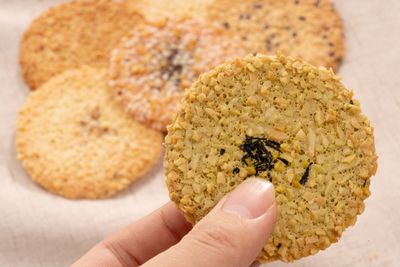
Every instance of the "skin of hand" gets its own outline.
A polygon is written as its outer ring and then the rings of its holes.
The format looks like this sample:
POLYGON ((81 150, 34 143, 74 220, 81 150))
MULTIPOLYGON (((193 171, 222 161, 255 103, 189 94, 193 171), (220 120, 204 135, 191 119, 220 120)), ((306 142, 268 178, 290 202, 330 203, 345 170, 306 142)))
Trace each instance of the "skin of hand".
POLYGON ((147 267, 178 267, 182 266, 205 267, 212 267, 216 266, 225 267, 246 267, 251 265, 272 233, 275 225, 277 215, 274 188, 271 183, 257 178, 251 178, 246 180, 233 191, 221 199, 211 212, 193 227, 186 221, 180 211, 170 202, 147 216, 108 237, 94 247, 85 255, 72 265, 72 267, 131 267, 141 265, 147 267))

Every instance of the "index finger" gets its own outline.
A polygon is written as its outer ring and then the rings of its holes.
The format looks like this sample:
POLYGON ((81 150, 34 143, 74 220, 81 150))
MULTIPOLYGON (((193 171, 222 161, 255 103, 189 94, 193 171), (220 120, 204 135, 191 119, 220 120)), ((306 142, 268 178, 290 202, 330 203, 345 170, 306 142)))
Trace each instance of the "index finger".
POLYGON ((91 266, 126 267, 137 266, 142 264, 151 258, 170 247, 179 242, 182 237, 191 230, 191 224, 186 221, 182 214, 171 201, 149 215, 135 222, 115 233, 98 244, 72 266, 74 267, 91 266))

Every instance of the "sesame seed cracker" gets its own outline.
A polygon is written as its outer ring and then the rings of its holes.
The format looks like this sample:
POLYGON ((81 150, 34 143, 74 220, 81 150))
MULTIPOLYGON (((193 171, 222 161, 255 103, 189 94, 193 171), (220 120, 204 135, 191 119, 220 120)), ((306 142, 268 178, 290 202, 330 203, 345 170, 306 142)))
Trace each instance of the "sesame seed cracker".
POLYGON ((236 0, 217 0, 208 6, 208 17, 211 21, 218 22, 228 30, 239 36, 241 40, 249 51, 263 54, 272 55, 279 51, 290 56, 301 58, 311 64, 318 66, 323 66, 337 70, 343 60, 345 52, 343 23, 338 13, 330 0, 252 0, 248 1, 236 0))
POLYGON ((236 43, 234 38, 221 27, 200 20, 182 19, 180 20, 167 20, 157 23, 150 23, 138 25, 121 43, 112 53, 110 67, 110 87, 116 100, 121 103, 125 111, 140 121, 158 130, 165 131, 166 125, 170 123, 173 114, 183 94, 185 88, 189 87, 199 74, 225 61, 245 54, 244 50, 236 43))

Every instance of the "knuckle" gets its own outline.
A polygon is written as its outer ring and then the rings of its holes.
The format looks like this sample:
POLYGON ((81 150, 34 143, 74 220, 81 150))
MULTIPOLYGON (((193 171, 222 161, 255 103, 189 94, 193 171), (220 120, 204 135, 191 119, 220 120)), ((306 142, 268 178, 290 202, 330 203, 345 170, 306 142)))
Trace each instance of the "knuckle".
POLYGON ((99 247, 108 251, 115 259, 121 267, 138 266, 142 264, 135 255, 134 255, 121 247, 119 243, 112 240, 108 238, 99 243, 99 247))

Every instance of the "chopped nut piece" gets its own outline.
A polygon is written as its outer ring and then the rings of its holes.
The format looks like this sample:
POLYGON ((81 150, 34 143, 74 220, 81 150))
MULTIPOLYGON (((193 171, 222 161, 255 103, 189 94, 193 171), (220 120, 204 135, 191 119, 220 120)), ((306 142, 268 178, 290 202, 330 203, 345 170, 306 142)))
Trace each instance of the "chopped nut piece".
POLYGON ((355 159, 356 155, 354 154, 349 156, 348 156, 342 159, 342 162, 345 163, 350 163, 355 159))
POLYGON ((296 140, 304 140, 306 136, 306 135, 303 130, 300 129, 297 133, 295 137, 296 140))
POLYGON ((315 147, 316 137, 314 129, 310 128, 309 128, 307 136, 308 146, 308 151, 310 158, 314 158, 315 154, 315 147))
POLYGON ((255 72, 256 70, 254 66, 250 63, 249 62, 246 66, 251 72, 255 72))

